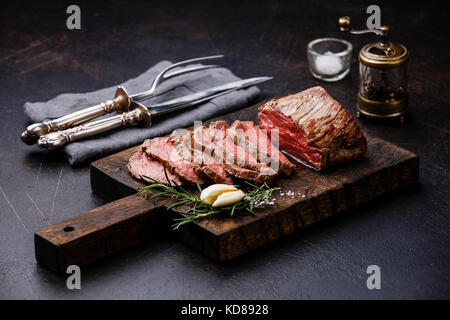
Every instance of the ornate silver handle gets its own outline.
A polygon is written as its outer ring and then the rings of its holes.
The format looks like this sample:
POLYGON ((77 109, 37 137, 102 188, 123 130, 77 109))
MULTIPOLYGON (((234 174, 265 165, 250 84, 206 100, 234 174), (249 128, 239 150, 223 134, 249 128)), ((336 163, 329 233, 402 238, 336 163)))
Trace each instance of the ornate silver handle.
POLYGON ((30 125, 22 134, 21 137, 22 141, 29 145, 36 143, 41 136, 53 132, 66 129, 87 121, 102 115, 116 111, 116 112, 120 113, 130 110, 131 100, 123 87, 119 87, 116 91, 114 99, 64 116, 59 118, 30 125))
POLYGON ((99 133, 111 130, 120 127, 139 123, 147 126, 151 126, 151 116, 146 107, 138 103, 132 102, 131 106, 133 110, 119 115, 95 121, 64 130, 50 133, 43 135, 38 139, 37 144, 41 147, 49 149, 54 149, 65 145, 71 142, 95 135, 99 133))

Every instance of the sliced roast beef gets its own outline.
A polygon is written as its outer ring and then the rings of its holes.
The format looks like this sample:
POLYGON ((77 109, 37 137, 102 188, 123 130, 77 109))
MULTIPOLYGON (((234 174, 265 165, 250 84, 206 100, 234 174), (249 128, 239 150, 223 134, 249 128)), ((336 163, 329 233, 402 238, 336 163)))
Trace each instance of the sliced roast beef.
POLYGON ((251 180, 255 181, 258 177, 258 171, 254 170, 247 169, 229 162, 224 161, 223 152, 217 152, 216 147, 216 143, 212 140, 214 140, 213 135, 209 128, 201 126, 194 129, 193 134, 194 145, 202 147, 204 153, 212 156, 216 162, 221 164, 226 171, 231 175, 238 178, 242 179, 251 180))
POLYGON ((192 163, 184 159, 179 153, 175 147, 170 140, 170 138, 166 136, 167 137, 159 137, 145 140, 142 146, 143 150, 151 157, 162 162, 169 170, 175 174, 184 181, 192 184, 197 182, 201 184, 205 181, 194 171, 194 167, 192 163))
MULTIPOLYGON (((127 167, 131 174, 135 177, 139 179, 149 180, 145 178, 148 177, 161 183, 168 184, 168 182, 164 172, 164 167, 162 163, 147 156, 147 154, 140 147, 130 158, 128 162, 127 167)), ((173 181, 180 185, 182 182, 178 178, 178 177, 170 172, 167 172, 167 175, 171 183, 173 181)))
POLYGON ((279 151, 277 147, 274 146, 266 134, 255 124, 251 121, 242 121, 236 120, 227 131, 227 134, 239 145, 246 150, 259 161, 268 165, 275 170, 279 170, 289 176, 295 170, 295 165, 288 160, 286 156, 279 151))
POLYGON ((212 130, 212 134, 219 149, 224 147, 227 161, 238 165, 248 169, 259 171, 259 181, 265 182, 272 181, 277 176, 277 172, 264 163, 260 162, 244 148, 235 143, 234 139, 230 135, 225 121, 217 121, 210 124, 209 128, 212 130))
POLYGON ((261 106, 258 116, 260 127, 267 130, 272 140, 275 144, 274 137, 279 136, 279 146, 288 153, 319 170, 350 160, 357 158, 364 154, 367 148, 367 141, 352 115, 335 100, 321 87, 314 87, 299 93, 272 100, 261 106))
POLYGON ((227 136, 227 124, 223 121, 217 121, 210 124, 209 128, 203 127, 199 127, 194 130, 194 143, 202 146, 205 152, 210 152, 216 161, 223 165, 224 169, 233 176, 243 179, 252 180, 258 183, 263 182, 270 182, 276 177, 277 173, 265 164, 259 162, 243 148, 235 144, 231 138, 227 136))
POLYGON ((219 163, 217 163, 213 157, 205 152, 201 146, 195 146, 192 136, 193 132, 189 130, 175 130, 170 137, 171 141, 182 157, 193 164, 195 172, 199 175, 203 175, 211 179, 216 183, 229 184, 233 184, 232 178, 219 163))

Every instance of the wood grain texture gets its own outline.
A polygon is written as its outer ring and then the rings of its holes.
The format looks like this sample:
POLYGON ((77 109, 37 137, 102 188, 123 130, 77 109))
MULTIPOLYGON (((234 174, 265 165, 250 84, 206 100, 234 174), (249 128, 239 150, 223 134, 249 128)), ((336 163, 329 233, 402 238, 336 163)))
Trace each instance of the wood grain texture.
MULTIPOLYGON (((220 215, 188 224, 179 229, 176 234, 183 242, 217 262, 227 261, 322 220, 412 184, 418 180, 419 170, 419 158, 407 150, 381 139, 367 135, 368 149, 363 158, 323 172, 318 172, 298 164, 294 175, 290 177, 280 176, 271 184, 282 189, 274 194, 274 205, 258 211, 255 216, 233 216, 220 215)), ((139 147, 139 145, 96 161, 91 164, 91 187, 94 192, 112 202, 106 205, 83 213, 75 217, 40 230, 35 236, 35 252, 38 262, 57 272, 65 272, 66 267, 71 264, 83 265, 128 247, 153 239, 169 229, 171 218, 178 216, 183 208, 178 208, 169 213, 166 209, 171 203, 169 199, 163 198, 145 200, 135 195, 139 188, 146 184, 132 177, 125 166, 129 158, 139 147), (63 231, 68 227, 73 227, 73 231, 63 231)), ((255 113, 258 105, 254 105, 241 111, 248 116, 255 113)), ((230 122, 232 115, 227 115, 223 118, 230 122)))
POLYGON ((42 229, 35 234, 35 253, 37 261, 55 272, 64 273, 69 265, 77 265, 81 266, 131 246, 151 240, 159 236, 166 230, 167 220, 163 212, 164 208, 160 206, 156 200, 146 200, 136 195, 132 195, 80 214, 72 218, 42 229))
MULTIPOLYGON (((216 261, 225 261, 231 259, 331 216, 412 184, 418 180, 419 159, 415 154, 378 138, 368 136, 368 151, 363 159, 351 162, 321 174, 298 164, 295 176, 277 178, 273 184, 281 187, 281 191, 274 194, 276 204, 258 212, 255 216, 218 216, 196 222, 185 226, 177 232, 182 241, 216 261)), ((110 201, 136 192, 139 187, 145 185, 131 176, 125 166, 129 157, 137 148, 132 148, 94 162, 91 167, 92 190, 110 201)))

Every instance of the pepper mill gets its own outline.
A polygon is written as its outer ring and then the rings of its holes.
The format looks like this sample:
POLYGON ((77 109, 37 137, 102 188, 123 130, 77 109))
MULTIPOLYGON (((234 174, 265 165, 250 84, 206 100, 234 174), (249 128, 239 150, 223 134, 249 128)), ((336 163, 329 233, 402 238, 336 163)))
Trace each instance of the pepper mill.
POLYGON ((359 87, 357 101, 357 117, 364 116, 377 119, 395 118, 403 122, 406 117, 408 104, 407 81, 407 64, 409 53, 405 46, 400 44, 388 41, 387 36, 389 30, 389 26, 382 26, 378 29, 355 30, 351 29, 350 25, 351 21, 349 17, 341 17, 338 21, 341 31, 349 32, 355 34, 373 33, 379 36, 379 41, 367 44, 359 52, 359 87))

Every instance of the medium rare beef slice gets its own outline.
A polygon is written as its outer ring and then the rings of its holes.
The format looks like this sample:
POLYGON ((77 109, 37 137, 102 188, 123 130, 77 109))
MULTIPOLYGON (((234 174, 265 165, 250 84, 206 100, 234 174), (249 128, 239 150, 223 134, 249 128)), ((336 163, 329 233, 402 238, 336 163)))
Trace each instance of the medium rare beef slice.
POLYGON ((193 164, 196 173, 208 177, 216 183, 233 184, 232 178, 219 163, 217 163, 213 157, 205 152, 201 146, 195 146, 192 134, 194 132, 182 129, 178 129, 173 132, 170 137, 171 141, 182 157, 193 164))
POLYGON ((367 148, 367 141, 352 115, 335 100, 321 87, 314 87, 299 93, 272 100, 263 105, 259 108, 258 119, 261 128, 266 129, 273 140, 272 133, 278 133, 279 146, 288 153, 319 170, 323 170, 331 166, 360 157, 364 154, 367 148))
MULTIPOLYGON (((150 181, 152 180, 145 178, 148 177, 157 181, 161 183, 168 184, 168 182, 164 172, 164 167, 162 163, 147 156, 147 154, 140 147, 130 158, 128 162, 127 167, 131 174, 136 178, 150 181)), ((182 184, 178 177, 170 172, 167 172, 167 175, 170 181, 170 182, 174 181, 178 184, 182 184)))
MULTIPOLYGON (((216 183, 227 184, 233 184, 233 180, 229 173, 225 170, 223 166, 218 163, 213 157, 207 154, 202 152, 201 156, 203 159, 202 167, 200 169, 204 174, 216 183)), ((194 152, 198 153, 201 151, 196 150, 194 152)))
POLYGON ((276 171, 279 170, 288 176, 295 170, 295 165, 289 161, 285 155, 281 153, 277 147, 273 144, 268 136, 255 124, 251 121, 242 121, 236 120, 230 127, 227 132, 238 145, 245 149, 260 162, 267 164, 276 171))
POLYGON ((214 156, 221 163, 223 163, 225 169, 231 174, 244 179, 254 180, 256 182, 270 182, 277 176, 277 172, 265 164, 260 162, 247 151, 243 148, 235 143, 233 139, 227 133, 228 125, 223 121, 218 121, 210 123, 208 134, 211 137, 214 144, 214 156), (239 168, 247 169, 245 170, 240 170, 239 168))
POLYGON ((214 135, 212 131, 208 128, 204 126, 196 127, 193 132, 194 148, 202 148, 204 153, 212 157, 214 162, 218 163, 224 168, 226 172, 232 176, 242 179, 251 180, 256 181, 259 175, 258 171, 254 170, 247 169, 233 163, 230 163, 224 160, 223 152, 217 150, 224 150, 220 147, 217 148, 217 142, 218 141, 214 142, 214 135))
POLYGON ((194 167, 192 163, 184 159, 179 153, 168 137, 156 137, 158 138, 149 139, 145 140, 143 144, 143 150, 151 157, 162 162, 169 170, 175 174, 184 181, 192 184, 197 182, 201 184, 205 181, 194 171, 194 167))

